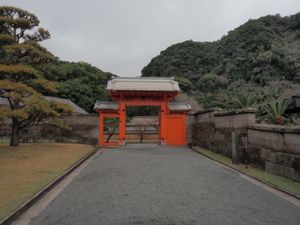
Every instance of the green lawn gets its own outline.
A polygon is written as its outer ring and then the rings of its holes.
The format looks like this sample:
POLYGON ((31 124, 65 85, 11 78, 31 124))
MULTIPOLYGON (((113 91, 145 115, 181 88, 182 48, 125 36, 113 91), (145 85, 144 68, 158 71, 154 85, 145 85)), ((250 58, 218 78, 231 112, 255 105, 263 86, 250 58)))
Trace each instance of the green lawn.
POLYGON ((1 176, 0 183, 0 221, 2 220, 18 207, 57 178, 73 164, 92 151, 93 151, 93 147, 89 145, 75 144, 62 144, 49 143, 45 144, 22 144, 18 147, 11 147, 6 144, 0 144, 0 172, 1 176))
POLYGON ((241 164, 237 165, 232 164, 232 163, 231 159, 227 157, 217 153, 210 151, 198 146, 196 146, 192 148, 198 152, 215 160, 231 167, 246 174, 256 178, 267 183, 269 183, 272 185, 280 188, 297 195, 300 196, 300 182, 297 182, 284 177, 279 176, 269 173, 258 168, 252 167, 250 164, 246 170, 245 165, 241 164))

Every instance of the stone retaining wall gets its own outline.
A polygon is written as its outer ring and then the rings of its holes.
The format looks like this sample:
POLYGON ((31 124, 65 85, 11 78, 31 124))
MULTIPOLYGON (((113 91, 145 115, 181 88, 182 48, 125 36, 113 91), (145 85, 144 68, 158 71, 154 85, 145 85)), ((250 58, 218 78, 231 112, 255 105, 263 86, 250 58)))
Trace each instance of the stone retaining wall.
POLYGON ((249 149, 253 159, 262 167, 267 171, 272 173, 290 178, 294 180, 300 181, 300 127, 291 128, 287 128, 282 126, 270 125, 253 125, 249 127, 248 131, 249 149))
MULTIPOLYGON (((88 115, 75 115, 61 118, 69 125, 69 129, 62 129, 50 126, 46 124, 35 125, 21 130, 20 139, 21 142, 45 142, 43 141, 52 142, 63 142, 96 144, 98 141, 98 122, 99 120, 97 114, 90 114, 88 115)), ((11 123, 8 119, 5 122, 0 124, 0 140, 9 138, 11 130, 11 123)))
POLYGON ((236 136, 237 146, 240 150, 241 135, 246 134, 248 125, 255 123, 255 110, 251 109, 246 110, 234 111, 231 112, 207 111, 200 112, 195 114, 195 121, 192 127, 192 145, 198 145, 209 149, 227 156, 232 158, 232 132, 236 136))
POLYGON ((188 135, 192 137, 188 139, 188 144, 201 146, 205 148, 233 158, 234 162, 238 163, 243 161, 243 151, 244 146, 242 142, 242 136, 248 136, 248 141, 247 145, 250 156, 250 163, 255 166, 262 168, 269 172, 296 180, 300 181, 300 127, 289 128, 283 126, 260 124, 255 124, 255 110, 250 109, 228 112, 210 111, 202 111, 189 116, 191 123, 187 125, 192 129, 188 135), (233 155, 233 146, 235 146, 236 151, 233 155), (234 137, 235 142, 232 141, 234 137))

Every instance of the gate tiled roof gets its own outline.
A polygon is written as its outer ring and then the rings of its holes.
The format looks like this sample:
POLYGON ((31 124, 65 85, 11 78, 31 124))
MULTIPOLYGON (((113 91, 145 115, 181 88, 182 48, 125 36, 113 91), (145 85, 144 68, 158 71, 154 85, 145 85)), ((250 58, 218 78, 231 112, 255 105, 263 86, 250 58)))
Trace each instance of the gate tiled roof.
POLYGON ((179 92, 180 90, 178 83, 173 78, 155 77, 137 77, 133 78, 115 78, 109 81, 108 82, 107 87, 106 89, 110 91, 150 91, 171 92, 179 92))

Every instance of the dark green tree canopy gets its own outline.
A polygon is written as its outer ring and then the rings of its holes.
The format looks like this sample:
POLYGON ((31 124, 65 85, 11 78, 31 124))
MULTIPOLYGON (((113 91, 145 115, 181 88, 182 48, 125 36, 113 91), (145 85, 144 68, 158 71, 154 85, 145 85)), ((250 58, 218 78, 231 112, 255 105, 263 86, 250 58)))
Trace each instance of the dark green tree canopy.
POLYGON ((231 90, 237 83, 244 84, 240 87, 235 87, 237 91, 245 92, 247 85, 255 88, 251 91, 268 86, 273 81, 287 81, 300 84, 300 13, 291 16, 281 17, 279 15, 262 17, 256 20, 250 20, 244 24, 230 32, 219 40, 214 42, 195 42, 191 40, 172 45, 151 60, 149 64, 142 69, 142 76, 156 76, 167 77, 171 76, 176 77, 182 89, 195 97, 202 103, 205 108, 218 107, 225 107, 224 102, 232 92, 231 90))
MULTIPOLYGON (((58 60, 41 67, 45 77, 49 80, 56 81, 58 82, 58 91, 55 96, 64 98, 68 98, 83 108, 87 111, 92 113, 94 112, 93 107, 97 100, 103 100, 107 99, 106 90, 105 90, 108 79, 109 80, 116 75, 110 73, 104 72, 98 68, 91 65, 87 63, 81 62, 76 63, 72 62, 58 61, 58 60)), ((44 94, 49 95, 48 91, 42 91, 44 94)))

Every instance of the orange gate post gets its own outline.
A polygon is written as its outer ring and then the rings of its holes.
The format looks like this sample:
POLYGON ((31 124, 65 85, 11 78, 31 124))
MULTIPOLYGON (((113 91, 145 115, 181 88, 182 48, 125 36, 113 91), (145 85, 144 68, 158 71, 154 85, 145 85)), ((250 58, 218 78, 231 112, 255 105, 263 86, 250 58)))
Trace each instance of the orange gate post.
POLYGON ((99 112, 99 145, 103 145, 104 143, 104 117, 103 112, 99 112))
POLYGON ((124 145, 126 136, 126 110, 125 101, 122 97, 121 100, 119 102, 119 136, 120 144, 123 145, 124 145))

